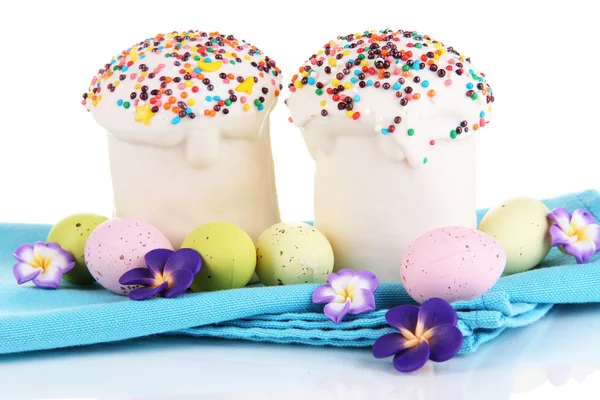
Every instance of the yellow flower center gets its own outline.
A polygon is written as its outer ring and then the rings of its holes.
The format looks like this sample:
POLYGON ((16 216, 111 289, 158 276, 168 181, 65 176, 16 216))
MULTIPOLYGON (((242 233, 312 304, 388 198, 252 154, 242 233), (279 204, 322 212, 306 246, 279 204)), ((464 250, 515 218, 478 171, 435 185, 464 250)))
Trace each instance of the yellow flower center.
POLYGON ((433 335, 432 328, 424 332, 424 327, 421 321, 418 321, 414 333, 404 328, 400 329, 400 333, 405 337, 407 341, 406 344, 407 348, 413 347, 424 341, 428 342, 428 341, 433 335))
POLYGON ((584 229, 580 229, 576 231, 574 236, 577 236, 579 242, 580 241, 585 241, 589 239, 587 235, 586 236, 586 232, 585 227, 584 229))
POLYGON ((354 300, 354 292, 355 288, 354 285, 348 285, 348 286, 345 290, 340 288, 337 292, 337 294, 343 297, 343 302, 346 302, 349 298, 351 302, 352 301, 354 300))
POLYGON ((590 240, 588 236, 587 235, 587 226, 581 227, 574 223, 571 223, 568 230, 564 233, 569 237, 572 238, 576 238, 578 242, 581 241, 585 241, 590 240))
POLYGON ((52 257, 47 257, 45 258, 41 255, 36 253, 33 263, 30 265, 35 268, 41 268, 42 272, 46 272, 46 270, 50 265, 52 261, 52 257))
POLYGON ((171 287, 172 283, 172 278, 171 276, 167 274, 162 274, 164 275, 157 275, 155 278, 153 287, 157 287, 161 285, 166 282, 168 283, 167 289, 171 287))

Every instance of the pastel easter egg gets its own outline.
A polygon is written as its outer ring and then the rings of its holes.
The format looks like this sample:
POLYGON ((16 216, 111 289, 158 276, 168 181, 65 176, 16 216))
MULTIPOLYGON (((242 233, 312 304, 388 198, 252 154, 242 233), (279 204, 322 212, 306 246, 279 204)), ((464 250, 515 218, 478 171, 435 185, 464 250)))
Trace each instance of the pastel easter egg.
POLYGON ((541 263, 552 249, 549 234, 550 225, 547 216, 550 211, 543 203, 536 199, 525 197, 518 197, 507 200, 500 205, 491 209, 484 217, 480 223, 479 230, 495 238, 503 247, 506 253, 507 261, 504 274, 512 274, 526 271, 535 267, 541 263))
POLYGON ((245 287, 250 280, 255 270, 256 264, 256 248, 250 236, 235 224, 227 222, 212 222, 199 227, 192 232, 182 243, 182 248, 192 248, 201 254, 203 261, 203 267, 190 287, 194 291, 210 291, 245 287))
POLYGON ((326 283, 328 274, 332 272, 334 264, 334 256, 332 248, 328 240, 319 230, 305 223, 285 223, 281 222, 272 226, 262 233, 258 240, 257 249, 258 256, 256 273, 263 284, 267 286, 300 284, 309 283, 326 283))
POLYGON ((431 297, 438 297, 450 302, 461 300, 469 300, 485 293, 497 282, 503 271, 506 261, 506 255, 501 245, 492 237, 482 232, 466 227, 445 227, 428 232, 417 239, 411 244, 404 255, 401 267, 401 275, 403 284, 408 293, 415 301, 422 303, 431 297))
POLYGON ((120 277, 126 272, 135 268, 146 268, 145 256, 149 251, 160 248, 173 249, 168 239, 157 229, 148 223, 130 218, 115 218, 104 222, 91 232, 85 246, 85 261, 90 272, 94 279, 105 288, 120 295, 127 295, 129 291, 136 288, 136 286, 124 286, 119 283, 120 277))
POLYGON ((71 271, 63 275, 63 279, 76 284, 89 284, 95 281, 88 269, 85 262, 84 255, 85 245, 89 236, 96 227, 108 219, 107 217, 91 213, 77 213, 69 216, 59 221, 50 231, 46 241, 57 243, 65 250, 72 254, 75 259, 75 266, 71 271))

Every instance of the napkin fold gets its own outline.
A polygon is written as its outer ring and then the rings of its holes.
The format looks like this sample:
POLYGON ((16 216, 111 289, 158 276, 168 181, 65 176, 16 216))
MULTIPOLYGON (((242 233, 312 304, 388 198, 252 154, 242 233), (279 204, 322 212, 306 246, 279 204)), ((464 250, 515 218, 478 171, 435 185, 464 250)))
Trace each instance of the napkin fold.
MULTIPOLYGON (((18 287, 12 274, 13 250, 20 244, 44 241, 51 226, 46 225, 0 224, 0 354, 60 348, 126 340, 146 336, 163 334, 326 346, 363 347, 371 346, 378 337, 393 330, 386 324, 384 316, 387 309, 399 305, 413 302, 400 283, 382 283, 375 294, 377 310, 371 313, 346 317, 342 323, 335 325, 322 312, 322 305, 311 304, 312 291, 319 285, 308 284, 291 286, 263 287, 258 286, 217 292, 188 294, 172 299, 155 298, 143 301, 133 301, 102 289, 99 285, 77 286, 63 282, 60 290, 44 290, 28 285, 18 287)), ((490 292, 473 300, 453 303, 459 318, 458 326, 465 336, 461 354, 473 352, 482 344, 493 339, 507 329, 521 327, 539 320, 556 304, 600 302, 600 252, 587 264, 577 265, 573 258, 554 249, 542 264, 534 270, 501 278, 490 292)), ((571 211, 582 207, 600 221, 600 194, 594 190, 544 200, 549 208, 563 207, 571 211)), ((480 210, 478 214, 480 219, 486 210, 480 210)))

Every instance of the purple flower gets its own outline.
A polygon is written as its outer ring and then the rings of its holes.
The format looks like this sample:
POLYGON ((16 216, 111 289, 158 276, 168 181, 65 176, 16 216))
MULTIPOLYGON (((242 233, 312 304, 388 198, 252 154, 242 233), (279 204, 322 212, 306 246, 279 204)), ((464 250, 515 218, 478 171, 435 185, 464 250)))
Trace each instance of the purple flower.
POLYGON ((389 310, 385 316, 387 323, 400 332, 386 334, 377 339, 372 348, 373 355, 377 358, 384 358, 394 355, 393 364, 396 370, 403 372, 410 372, 418 370, 425 365, 428 360, 436 362, 444 362, 456 356, 462 346, 463 336, 460 330, 456 327, 457 319, 457 314, 450 304, 441 298, 431 298, 423 303, 420 308, 414 305, 402 305, 389 310))
POLYGON ((148 268, 136 268, 128 271, 122 275, 119 281, 122 285, 141 285, 142 287, 130 291, 128 295, 131 300, 141 300, 149 298, 159 294, 166 298, 170 298, 175 297, 185 292, 191 285, 197 273, 199 272, 202 265, 202 259, 199 253, 193 249, 185 248, 175 252, 168 249, 156 249, 149 252, 145 255, 145 261, 148 268))
POLYGON ((68 272, 74 267, 75 263, 74 257, 68 252, 64 250, 56 243, 50 243, 36 242, 33 246, 28 244, 24 244, 18 247, 14 252, 14 256, 19 262, 13 266, 13 273, 19 285, 32 280, 37 287, 58 289, 63 274, 68 272))
POLYGON ((563 253, 574 256, 578 264, 582 264, 588 261, 600 248, 600 226, 595 221, 591 214, 583 209, 576 209, 572 215, 565 208, 555 208, 547 217, 552 224, 549 231, 552 246, 558 246, 563 253))
POLYGON ((346 314, 359 314, 375 310, 375 301, 373 293, 377 289, 379 282, 375 275, 368 271, 361 271, 357 273, 350 269, 343 269, 336 273, 330 273, 328 276, 328 284, 319 287, 313 292, 312 301, 319 304, 328 303, 324 308, 324 313, 336 324, 340 323, 346 314))

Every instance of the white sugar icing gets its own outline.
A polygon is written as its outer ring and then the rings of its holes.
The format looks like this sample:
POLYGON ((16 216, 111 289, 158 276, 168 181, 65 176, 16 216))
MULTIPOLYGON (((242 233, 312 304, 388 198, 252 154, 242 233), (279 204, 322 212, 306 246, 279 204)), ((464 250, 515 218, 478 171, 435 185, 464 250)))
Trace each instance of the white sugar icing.
POLYGON ((463 139, 488 123, 494 97, 485 77, 471 66, 470 59, 437 41, 414 32, 385 30, 338 37, 309 58, 289 86, 292 92, 287 102, 295 125, 301 127, 316 123, 322 126, 320 132, 306 136, 309 147, 319 147, 325 152, 330 151, 337 136, 367 131, 361 123, 382 136, 378 141, 384 154, 397 162, 406 159, 411 166, 418 167, 429 162, 431 147, 441 140, 463 139))

